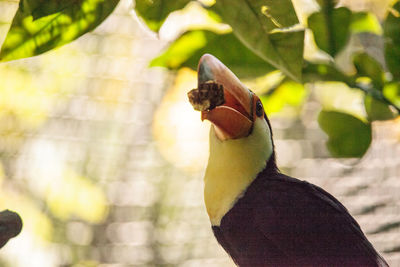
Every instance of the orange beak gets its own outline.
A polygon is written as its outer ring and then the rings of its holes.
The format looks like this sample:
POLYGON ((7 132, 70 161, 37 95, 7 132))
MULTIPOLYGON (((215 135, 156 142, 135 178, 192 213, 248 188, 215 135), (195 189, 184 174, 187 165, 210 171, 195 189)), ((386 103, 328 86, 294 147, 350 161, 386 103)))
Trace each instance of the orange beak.
POLYGON ((200 58, 198 68, 198 85, 211 81, 215 83, 223 85, 225 99, 225 103, 210 110, 202 111, 201 116, 202 120, 206 119, 213 123, 217 137, 221 140, 236 139, 245 137, 249 135, 252 129, 253 124, 252 99, 252 94, 240 81, 225 65, 212 55, 206 54, 200 58))

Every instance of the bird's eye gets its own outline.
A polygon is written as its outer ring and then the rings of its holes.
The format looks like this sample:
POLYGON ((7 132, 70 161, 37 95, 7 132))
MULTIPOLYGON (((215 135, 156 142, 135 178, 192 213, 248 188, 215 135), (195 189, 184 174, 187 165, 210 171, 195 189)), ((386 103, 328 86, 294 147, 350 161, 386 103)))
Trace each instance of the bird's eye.
POLYGON ((258 100, 256 104, 256 114, 259 118, 260 117, 263 115, 263 108, 262 104, 260 100, 258 100))

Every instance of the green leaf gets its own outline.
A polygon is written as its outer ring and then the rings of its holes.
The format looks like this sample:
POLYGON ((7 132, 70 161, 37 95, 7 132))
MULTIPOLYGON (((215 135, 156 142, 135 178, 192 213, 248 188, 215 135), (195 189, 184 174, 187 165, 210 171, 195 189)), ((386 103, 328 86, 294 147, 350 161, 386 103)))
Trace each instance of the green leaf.
POLYGON ((321 8, 322 9, 332 9, 337 5, 338 1, 336 0, 317 0, 317 2, 321 8))
POLYGON ((396 80, 400 80, 400 3, 398 0, 390 10, 384 22, 384 39, 385 43, 384 47, 385 51, 385 58, 388 69, 396 80))
POLYGON ((344 7, 341 7, 336 9, 330 8, 323 9, 319 12, 314 13, 308 17, 308 27, 312 30, 314 37, 316 43, 319 48, 327 53, 333 57, 342 49, 344 48, 348 41, 350 34, 349 28, 352 14, 350 10, 344 7))
POLYGON ((191 31, 186 33, 176 40, 162 55, 152 60, 149 66, 157 66, 166 67, 170 69, 177 69, 183 67, 188 67, 196 70, 199 58, 206 53, 212 54, 223 62, 238 76, 248 78, 260 76, 274 70, 272 66, 257 56, 240 42, 232 33, 223 34, 219 34, 209 31, 191 31))
POLYGON ((382 28, 379 22, 379 21, 375 15, 369 12, 357 12, 352 14, 350 28, 353 33, 362 33, 367 32, 379 35, 383 34, 382 33, 382 28))
POLYGON ((325 63, 317 64, 307 62, 303 69, 303 82, 308 82, 331 81, 340 81, 345 83, 349 85, 350 86, 355 83, 353 78, 346 75, 340 71, 334 66, 330 64, 323 64, 325 63))
POLYGON ((327 147, 333 157, 359 157, 363 156, 370 146, 372 136, 371 131, 371 123, 366 123, 351 115, 345 113, 334 111, 324 111, 324 110, 319 113, 318 122, 321 128, 328 136, 327 147))
POLYGON ((364 101, 365 109, 368 115, 368 119, 371 121, 380 120, 389 120, 395 118, 395 115, 391 110, 388 105, 383 102, 376 99, 369 95, 366 95, 364 101))
MULTIPOLYGON (((0 61, 6 61, 38 55, 50 50, 68 43, 74 40, 84 34, 96 28, 115 8, 119 0, 91 0, 69 1, 65 7, 57 12, 47 16, 43 16, 35 20, 31 12, 35 10, 31 10, 28 1, 25 0, 18 10, 14 18, 10 29, 7 35, 0 52, 0 61)), ((41 12, 36 17, 46 14, 41 12)), ((51 11, 59 10, 56 8, 51 11)))
POLYGON ((293 27, 299 23, 291 1, 289 0, 256 0, 252 1, 232 0, 219 0, 213 7, 223 20, 231 26, 235 35, 242 42, 256 54, 269 63, 282 71, 282 72, 294 80, 301 81, 301 70, 303 59, 304 30, 293 27))
POLYGON ((171 1, 167 0, 135 0, 135 9, 137 13, 145 22, 150 29, 156 32, 158 31, 169 14, 174 11, 181 9, 187 5, 191 0, 175 0, 171 1))
POLYGON ((365 53, 359 53, 354 56, 353 61, 359 77, 367 77, 371 79, 372 85, 375 87, 373 88, 381 91, 384 83, 384 73, 382 67, 379 62, 378 62, 373 58, 367 54, 365 53))
POLYGON ((19 8, 24 10, 24 12, 29 13, 33 16, 33 20, 59 12, 71 5, 77 5, 79 4, 79 0, 65 0, 61 1, 57 0, 23 0, 19 2, 21 3, 19 8))
POLYGON ((394 83, 390 83, 386 84, 383 90, 383 95, 395 105, 399 108, 400 108, 400 83, 398 83, 392 82, 394 83))
POLYGON ((177 69, 183 66, 184 63, 197 51, 201 49, 206 46, 207 42, 206 36, 203 31, 191 31, 184 34, 180 37, 173 43, 169 47, 163 54, 157 57, 150 62, 150 67, 158 66, 165 67, 172 69, 177 69))

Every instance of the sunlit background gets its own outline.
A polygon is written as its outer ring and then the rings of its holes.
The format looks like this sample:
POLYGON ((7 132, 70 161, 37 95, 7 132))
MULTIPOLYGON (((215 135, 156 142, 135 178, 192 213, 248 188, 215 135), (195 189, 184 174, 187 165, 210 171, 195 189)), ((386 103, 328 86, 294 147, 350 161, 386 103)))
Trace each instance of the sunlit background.
MULTIPOLYGON (((8 243, 0 252, 0 266, 233 266, 232 262, 214 239, 203 203, 202 178, 208 155, 208 122, 200 122, 200 115, 192 110, 185 93, 196 86, 196 73, 189 69, 182 69, 175 74, 160 68, 148 68, 149 61, 159 54, 182 28, 209 23, 208 19, 192 5, 185 9, 186 13, 174 14, 163 27, 158 36, 146 29, 133 12, 131 0, 124 0, 104 23, 94 31, 69 44, 41 56, 0 64, 0 209, 12 209, 20 214, 24 222, 24 228, 20 235, 8 243)), ((326 137, 318 126, 316 118, 321 106, 343 108, 355 115, 365 112, 361 104, 363 95, 340 84, 322 83, 305 88, 294 85, 283 88, 264 103, 271 116, 279 165, 284 173, 312 182, 323 187, 343 202, 361 225, 370 240, 392 266, 400 266, 400 119, 373 123, 373 144, 363 159, 340 160, 331 158, 325 147, 326 137)), ((0 45, 4 39, 18 5, 18 1, 0 1, 0 45)), ((280 78, 277 72, 245 83, 257 92, 262 92, 266 84, 280 78)), ((382 1, 363 1, 357 8, 370 10, 381 16, 385 5, 382 1)), ((309 9, 297 11, 301 14, 308 14, 316 8, 306 0, 298 0, 294 3, 309 9)), ((312 46, 308 46, 306 57, 318 57, 312 46)), ((226 30, 226 25, 209 25, 222 31, 226 30)), ((355 1, 346 1, 353 6, 355 1)))

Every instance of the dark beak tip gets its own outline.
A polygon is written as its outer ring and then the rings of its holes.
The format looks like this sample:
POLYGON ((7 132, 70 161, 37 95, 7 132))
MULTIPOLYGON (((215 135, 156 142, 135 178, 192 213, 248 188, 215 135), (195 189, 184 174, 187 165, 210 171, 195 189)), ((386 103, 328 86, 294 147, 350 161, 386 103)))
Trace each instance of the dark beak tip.
POLYGON ((204 63, 211 62, 209 61, 217 60, 215 59, 217 58, 212 55, 207 53, 202 56, 201 57, 199 61, 199 65, 200 65, 204 63))
POLYGON ((213 81, 215 77, 214 73, 216 64, 219 60, 210 54, 205 54, 200 58, 198 68, 198 83, 204 83, 208 81, 213 81))

